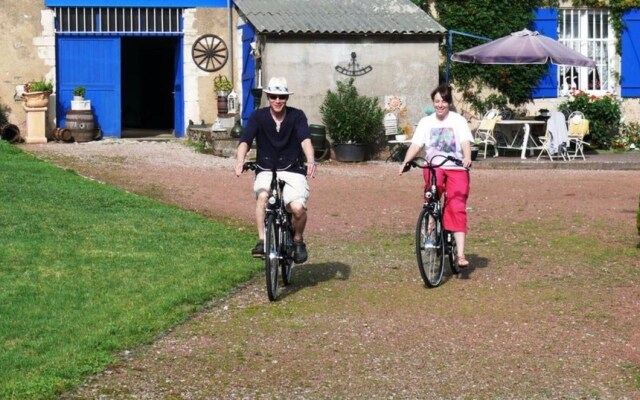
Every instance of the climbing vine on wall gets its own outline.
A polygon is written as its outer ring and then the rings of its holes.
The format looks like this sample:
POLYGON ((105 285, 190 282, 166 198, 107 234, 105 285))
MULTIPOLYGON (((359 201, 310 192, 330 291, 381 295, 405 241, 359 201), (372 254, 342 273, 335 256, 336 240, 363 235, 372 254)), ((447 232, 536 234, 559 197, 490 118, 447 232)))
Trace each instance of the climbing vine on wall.
MULTIPOLYGON (((511 3, 506 8, 503 2, 487 0, 412 0, 429 14, 429 6, 432 2, 437 14, 435 18, 448 30, 455 30, 495 39, 526 28, 530 28, 535 18, 534 9, 541 7, 559 7, 559 0, 523 0, 511 3)), ((455 62, 450 65, 450 80, 469 97, 473 97, 473 93, 485 86, 499 91, 505 95, 514 106, 522 105, 530 100, 531 93, 547 70, 547 66, 524 66, 464 64, 455 62)), ((624 12, 632 8, 640 8, 640 0, 572 0, 573 7, 607 8, 610 13, 610 21, 617 37, 616 51, 619 55, 621 51, 620 37, 623 30, 622 16, 624 12)), ((453 53, 484 43, 476 39, 456 35, 453 42, 453 53)), ((447 49, 443 46, 442 51, 445 56, 447 49)))
MULTIPOLYGON (((497 2, 493 0, 436 0, 434 4, 437 15, 436 19, 448 30, 454 30, 495 39, 526 28, 531 28, 535 17, 534 8, 549 4, 542 0, 523 0, 515 2, 510 2, 509 7, 505 7, 503 2, 497 2)), ((468 96, 485 86, 503 93, 514 106, 519 106, 531 100, 531 94, 532 90, 547 71, 547 67, 543 65, 491 65, 467 64, 452 62, 450 66, 450 80, 468 96)), ((480 40, 455 34, 452 49, 454 53, 485 43, 480 40)), ((447 48, 443 46, 442 51, 446 55, 447 48)), ((424 4, 420 6, 428 12, 424 4)))

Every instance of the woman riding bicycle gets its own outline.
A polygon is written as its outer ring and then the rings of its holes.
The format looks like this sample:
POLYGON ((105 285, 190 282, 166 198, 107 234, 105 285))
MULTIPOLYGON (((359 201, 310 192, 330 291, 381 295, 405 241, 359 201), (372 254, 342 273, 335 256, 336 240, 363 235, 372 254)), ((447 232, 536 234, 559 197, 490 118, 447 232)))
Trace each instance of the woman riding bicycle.
MULTIPOLYGON (((408 149, 400 169, 402 175, 405 164, 413 159, 424 146, 428 161, 435 155, 452 156, 463 161, 461 167, 450 161, 435 170, 440 193, 446 193, 446 204, 443 221, 445 230, 453 232, 457 245, 457 265, 462 268, 467 267, 469 263, 465 256, 465 238, 467 230, 467 218, 466 205, 469 194, 469 187, 470 179, 468 170, 471 166, 471 144, 473 137, 465 118, 450 109, 452 105, 452 96, 451 87, 443 83, 431 92, 431 98, 436 112, 421 119, 412 138, 412 143, 408 149)), ((424 169, 425 184, 429 185, 430 180, 429 169, 424 169)))

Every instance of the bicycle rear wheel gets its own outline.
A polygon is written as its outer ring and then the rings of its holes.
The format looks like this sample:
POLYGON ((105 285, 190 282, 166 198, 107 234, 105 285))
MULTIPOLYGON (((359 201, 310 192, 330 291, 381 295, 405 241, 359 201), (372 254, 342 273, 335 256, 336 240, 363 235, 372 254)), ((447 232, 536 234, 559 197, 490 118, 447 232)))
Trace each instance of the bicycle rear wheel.
POLYGON ((265 247, 266 251, 265 256, 265 269, 267 292, 270 301, 274 301, 277 299, 278 285, 278 271, 280 264, 280 259, 277 226, 276 226, 274 214, 267 217, 265 228, 265 247))
POLYGON ((443 232, 440 219, 435 217, 429 209, 423 207, 418 219, 416 229, 416 253, 419 270, 425 284, 429 287, 437 287, 442 281, 444 269, 444 249, 445 251, 443 232))
POLYGON ((447 253, 447 257, 452 274, 459 274, 460 270, 456 262, 455 258, 457 254, 457 246, 455 238, 453 232, 445 231, 445 237, 447 240, 447 247, 448 245, 447 253))

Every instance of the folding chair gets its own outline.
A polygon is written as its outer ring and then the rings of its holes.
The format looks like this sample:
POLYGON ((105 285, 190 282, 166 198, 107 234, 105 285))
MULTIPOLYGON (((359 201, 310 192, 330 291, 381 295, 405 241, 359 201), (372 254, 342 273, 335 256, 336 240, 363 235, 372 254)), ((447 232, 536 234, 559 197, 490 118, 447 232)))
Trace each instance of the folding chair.
POLYGON ((542 149, 539 154, 537 160, 539 160, 545 152, 551 161, 554 161, 554 157, 561 158, 565 161, 567 161, 567 149, 568 135, 565 116, 560 112, 553 112, 547 122, 547 126, 545 136, 540 138, 542 145, 542 149))
POLYGON ((497 142, 494 136, 495 123, 500 120, 501 116, 499 111, 495 109, 492 109, 485 114, 478 127, 475 133, 475 143, 480 147, 484 144, 483 156, 486 160, 487 150, 489 145, 493 146, 495 153, 494 157, 498 157, 497 142))
POLYGON ((573 153, 569 152, 568 156, 569 160, 574 160, 579 154, 583 160, 586 160, 583 150, 585 144, 589 146, 588 142, 584 141, 584 137, 589 134, 589 120, 587 120, 582 112, 577 111, 570 114, 567 122, 568 126, 568 131, 569 143, 575 146, 573 153))

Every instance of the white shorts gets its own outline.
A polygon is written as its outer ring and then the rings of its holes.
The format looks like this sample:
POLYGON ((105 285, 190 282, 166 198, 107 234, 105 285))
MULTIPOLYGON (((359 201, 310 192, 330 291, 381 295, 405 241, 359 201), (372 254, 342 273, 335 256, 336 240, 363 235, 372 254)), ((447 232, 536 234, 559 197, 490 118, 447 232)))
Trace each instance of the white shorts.
MULTIPOLYGON (((307 202, 309 197, 309 186, 305 175, 286 171, 279 171, 277 174, 279 179, 286 182, 283 191, 283 198, 286 205, 290 204, 292 202, 301 203, 306 210, 307 206, 307 202)), ((271 185, 272 173, 269 171, 263 171, 258 173, 254 182, 254 191, 257 197, 260 191, 268 191, 271 185)))

